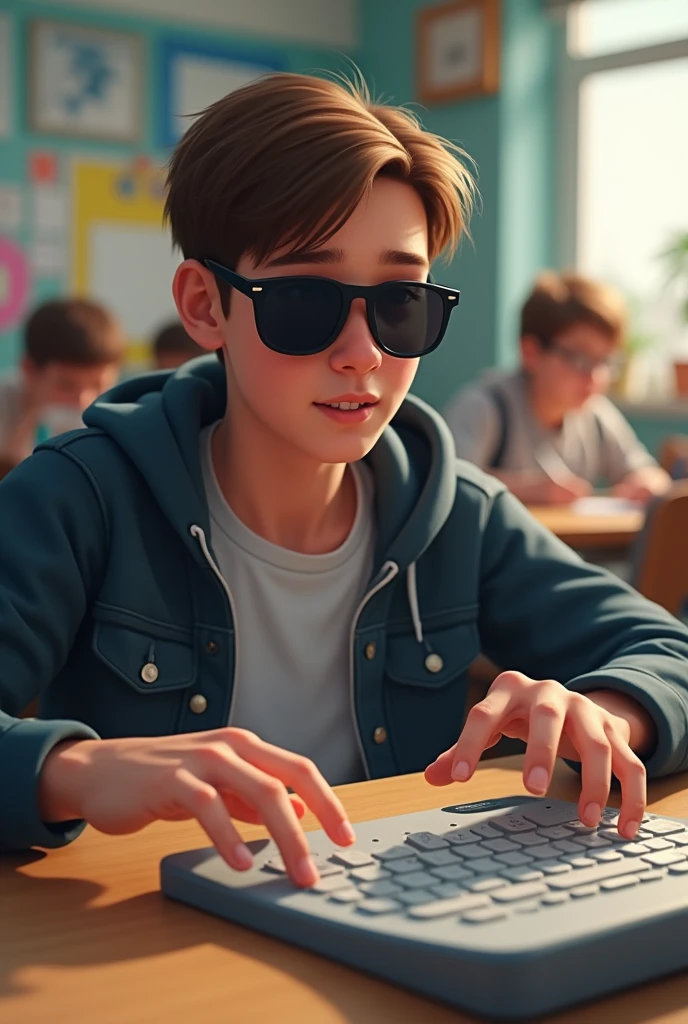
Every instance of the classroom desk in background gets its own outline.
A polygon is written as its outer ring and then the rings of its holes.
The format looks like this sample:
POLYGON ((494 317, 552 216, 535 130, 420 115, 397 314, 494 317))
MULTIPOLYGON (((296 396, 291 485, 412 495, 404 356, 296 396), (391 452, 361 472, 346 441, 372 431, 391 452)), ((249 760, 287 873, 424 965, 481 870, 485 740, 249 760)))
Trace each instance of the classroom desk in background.
POLYGON ((643 526, 645 515, 644 509, 634 509, 598 514, 582 514, 567 506, 529 506, 529 510, 534 517, 568 545, 580 551, 595 549, 613 550, 619 554, 627 552, 643 526))
MULTIPOLYGON (((367 1024, 465 1024, 476 1019, 327 960, 165 899, 158 889, 158 864, 163 855, 208 844, 196 823, 158 823, 133 836, 109 837, 88 829, 73 846, 46 854, 38 851, 0 856, 0 1020, 5 1024, 30 1024, 50 1020, 97 1021, 101 1024, 200 1024, 276 1022, 280 1024, 367 1024)), ((513 757, 481 764, 472 781, 460 787, 433 789, 418 774, 337 788, 353 822, 441 806, 459 799, 464 802, 525 792, 521 779, 522 758, 513 757)), ((678 1024, 687 1020, 688 976, 674 976, 556 1015, 556 1024, 589 1024, 593 1021, 622 1021, 637 1024, 678 1024)), ((650 808, 665 814, 688 817, 688 774, 658 781, 650 785, 650 808)), ((550 795, 576 801, 579 778, 560 762, 550 795)), ((264 836, 263 829, 246 826, 241 828, 246 839, 264 836)), ((318 827, 312 817, 305 818, 306 828, 318 827)))

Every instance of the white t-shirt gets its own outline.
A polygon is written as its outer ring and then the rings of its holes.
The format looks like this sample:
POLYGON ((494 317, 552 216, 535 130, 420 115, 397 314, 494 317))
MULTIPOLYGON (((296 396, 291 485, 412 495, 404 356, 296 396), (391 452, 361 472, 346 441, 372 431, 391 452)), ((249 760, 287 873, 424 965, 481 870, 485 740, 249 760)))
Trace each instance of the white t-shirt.
POLYGON ((363 464, 351 464, 357 492, 357 514, 348 538, 335 551, 314 555, 298 553, 273 544, 248 529, 232 511, 221 491, 213 468, 210 445, 214 424, 200 432, 201 467, 210 514, 212 547, 221 573, 231 591, 236 610, 236 663, 230 725, 249 729, 266 741, 311 758, 331 785, 359 781, 365 777, 356 734, 350 688, 350 636, 353 618, 372 573, 375 539, 372 474, 363 464))

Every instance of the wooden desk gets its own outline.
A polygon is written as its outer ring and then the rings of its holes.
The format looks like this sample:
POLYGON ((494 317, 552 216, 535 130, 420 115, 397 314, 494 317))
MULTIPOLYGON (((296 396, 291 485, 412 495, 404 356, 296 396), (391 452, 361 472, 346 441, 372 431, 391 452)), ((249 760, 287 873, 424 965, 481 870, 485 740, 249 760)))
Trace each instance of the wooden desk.
MULTIPOLYGON (((475 1019, 324 959, 164 899, 158 889, 158 862, 164 854, 207 844, 195 823, 158 824, 132 837, 108 837, 89 830, 73 845, 63 850, 0 856, 0 1020, 5 1024, 34 1024, 48 1020, 106 1024, 258 1024, 275 1021, 281 1024, 416 1024, 464 1024, 475 1019)), ((354 821, 435 807, 451 801, 521 793, 520 757, 483 763, 471 783, 441 790, 430 788, 419 775, 342 787, 338 790, 354 821)), ((675 976, 554 1017, 558 1024, 604 1021, 663 1024, 687 1021, 688 977, 675 976)), ((688 775, 657 782, 651 789, 652 809, 688 817, 688 775)), ((551 795, 577 799, 577 776, 561 764, 551 795)), ((245 827, 244 836, 254 839, 264 834, 259 828, 245 827)))
POLYGON ((643 510, 632 510, 596 515, 581 515, 567 506, 529 506, 529 510, 540 523, 550 529, 553 533, 570 546, 580 550, 599 549, 615 549, 621 552, 629 548, 643 525, 645 514, 643 510))

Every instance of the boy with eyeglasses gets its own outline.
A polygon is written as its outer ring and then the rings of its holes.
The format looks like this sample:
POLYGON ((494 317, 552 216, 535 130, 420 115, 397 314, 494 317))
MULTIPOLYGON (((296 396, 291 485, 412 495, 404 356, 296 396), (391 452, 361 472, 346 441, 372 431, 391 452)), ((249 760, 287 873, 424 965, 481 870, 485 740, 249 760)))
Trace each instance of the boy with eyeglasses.
POLYGON ((627 421, 605 394, 617 371, 627 322, 623 298, 612 288, 577 275, 545 272, 538 278, 522 309, 520 329, 521 367, 515 372, 491 371, 452 400, 445 413, 455 440, 457 454, 486 470, 506 484, 517 497, 529 504, 567 503, 591 493, 594 486, 605 482, 616 496, 644 501, 669 489, 670 479, 640 442, 627 421))
POLYGON ((613 771, 622 785, 621 833, 632 838, 645 810, 645 773, 664 774, 686 768, 684 726, 688 705, 688 634, 678 622, 602 572, 586 565, 537 524, 499 482, 457 459, 444 420, 408 393, 419 359, 439 345, 459 292, 428 281, 430 261, 455 245, 465 228, 474 186, 454 147, 423 130, 409 112, 373 104, 363 91, 304 75, 275 75, 240 89, 209 108, 185 134, 170 163, 167 216, 184 257, 172 284, 180 320, 191 337, 214 357, 119 385, 85 412, 87 429, 47 443, 0 485, 0 843, 6 849, 67 844, 88 824, 106 833, 131 833, 156 820, 197 819, 228 864, 240 871, 252 863, 235 821, 263 822, 275 838, 294 883, 307 887, 319 877, 298 819, 310 806, 333 841, 348 846, 355 836, 331 784, 424 770, 429 784, 443 786, 470 778, 482 753, 503 734, 528 740, 524 771, 529 791, 545 794, 557 754, 582 762, 581 818, 594 826, 607 799, 613 771), (464 721, 467 668, 481 649, 508 668, 464 721), (17 718, 40 692, 40 719, 17 718))

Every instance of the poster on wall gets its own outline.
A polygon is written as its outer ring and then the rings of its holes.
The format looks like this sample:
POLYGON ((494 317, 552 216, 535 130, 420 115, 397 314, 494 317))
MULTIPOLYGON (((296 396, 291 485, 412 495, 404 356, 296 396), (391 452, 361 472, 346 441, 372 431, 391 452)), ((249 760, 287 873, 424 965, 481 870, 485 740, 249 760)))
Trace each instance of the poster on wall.
POLYGON ((16 241, 0 235, 0 332, 8 331, 20 322, 25 312, 29 296, 30 286, 29 264, 25 252, 16 241))
POLYGON ((32 131, 121 142, 135 142, 141 137, 142 90, 141 85, 143 50, 140 38, 134 34, 89 28, 69 23, 38 20, 32 22, 30 28, 29 93, 30 122, 32 131))
POLYGON ((187 42, 171 38, 162 41, 160 53, 161 87, 159 91, 162 107, 160 119, 161 131, 160 143, 164 148, 173 146, 199 113, 212 103, 238 88, 269 72, 283 69, 283 63, 276 54, 265 52, 258 53, 228 48, 210 43, 187 42))
POLYGON ((9 137, 12 133, 13 127, 13 81, 12 50, 11 41, 12 25, 9 15, 0 12, 0 139, 9 137))

